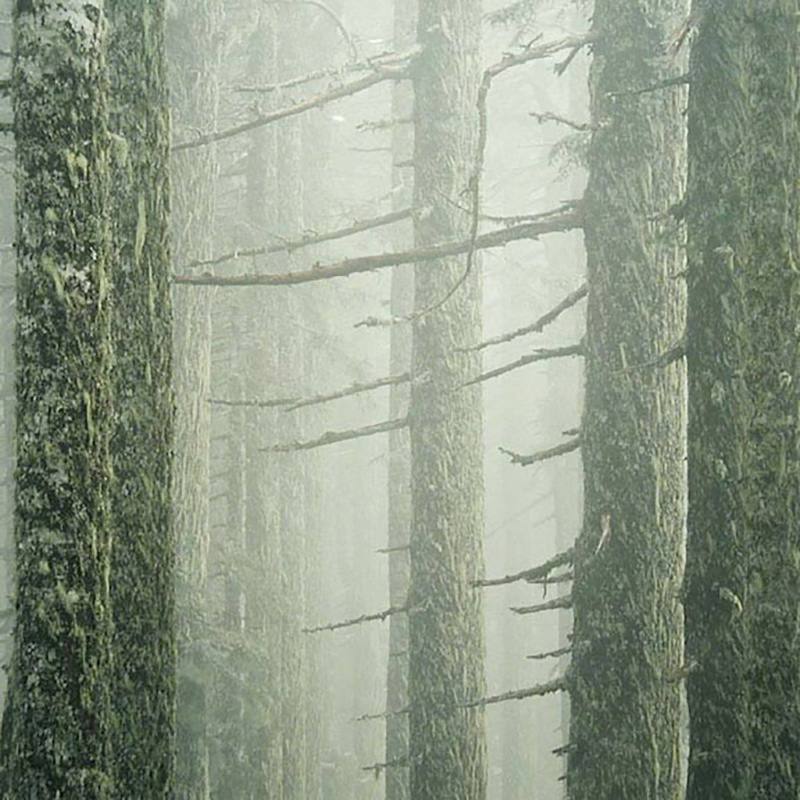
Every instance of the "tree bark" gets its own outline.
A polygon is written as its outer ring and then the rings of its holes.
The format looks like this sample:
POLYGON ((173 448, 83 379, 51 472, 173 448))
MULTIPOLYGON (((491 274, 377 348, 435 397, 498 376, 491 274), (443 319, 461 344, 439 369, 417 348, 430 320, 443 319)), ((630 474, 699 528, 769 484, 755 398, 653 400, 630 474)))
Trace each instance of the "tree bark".
POLYGON ((681 74, 680 58, 660 58, 669 35, 688 10, 683 0, 596 0, 593 19, 594 57, 590 78, 592 120, 597 126, 590 143, 584 226, 589 290, 586 341, 585 404, 581 435, 584 470, 584 527, 577 541, 573 598, 574 624, 572 664, 570 669, 571 735, 567 777, 569 800, 678 800, 682 791, 679 751, 681 683, 675 676, 683 664, 683 615, 680 600, 685 541, 685 372, 679 361, 662 368, 651 365, 680 338, 684 323, 684 287, 676 277, 684 267, 681 239, 666 211, 682 199, 685 152, 683 109, 685 90, 679 87, 647 95, 611 97, 611 93, 681 74))
POLYGON ((688 798, 795 798, 800 792, 800 732, 797 726, 800 691, 800 650, 795 632, 800 620, 797 597, 800 590, 799 473, 797 316, 800 292, 795 266, 800 256, 797 229, 800 194, 796 179, 800 158, 797 18, 800 8, 796 0, 695 3, 694 18, 699 28, 692 49, 689 115, 688 268, 689 312, 687 344, 690 371, 689 530, 686 595, 688 657, 693 668, 688 677, 691 730, 688 798))
MULTIPOLYGON (((177 730, 177 772, 176 795, 178 800, 207 800, 209 793, 206 678, 207 669, 200 654, 204 620, 209 538, 209 407, 208 403, 210 372, 210 294, 207 289, 194 295, 175 294, 174 385, 176 400, 175 458, 172 485, 177 545, 177 579, 179 668, 177 730)), ((220 34, 222 3, 218 0, 180 0, 169 22, 174 127, 177 134, 216 125, 219 96, 218 79, 221 39, 220 34)), ((213 147, 192 154, 173 154, 174 252, 176 264, 211 258, 213 250, 212 232, 215 215, 217 163, 213 147)))
MULTIPOLYGON (((385 761, 388 765, 385 771, 386 800, 409 800, 408 740, 409 728, 408 715, 391 713, 408 707, 408 615, 392 615, 389 624, 389 655, 387 662, 386 731, 385 761)), ((410 460, 408 427, 390 432, 388 439, 388 516, 389 604, 394 608, 407 604, 409 577, 409 540, 411 520, 410 460)), ((395 208, 409 207, 412 199, 412 176, 407 168, 395 166, 408 161, 413 155, 413 126, 397 125, 392 128, 392 195, 395 208)), ((405 318, 413 312, 414 296, 413 269, 406 264, 392 271, 390 305, 392 318, 405 318)), ((400 53, 411 48, 416 38, 417 0, 394 0, 394 49, 400 53)), ((411 330, 409 324, 396 324, 391 329, 389 373, 393 375, 407 372, 411 365, 411 330)), ((391 119, 403 119, 413 115, 413 89, 409 82, 394 82, 392 92, 391 119)), ((400 419, 407 414, 410 391, 408 384, 396 384, 390 388, 389 419, 400 419)), ((396 227, 392 242, 393 250, 403 250, 409 246, 411 233, 408 225, 396 227)))
POLYGON ((175 544, 173 535, 170 488, 173 441, 173 402, 171 380, 172 319, 169 235, 169 113, 164 58, 164 2, 153 2, 137 7, 126 0, 110 0, 106 5, 110 26, 108 55, 111 90, 110 122, 117 141, 114 157, 113 233, 116 256, 111 279, 111 320, 115 361, 112 381, 115 425, 112 444, 114 479, 111 495, 111 516, 113 531, 111 598, 114 617, 114 681, 112 699, 115 715, 112 741, 115 772, 115 797, 172 798, 174 790, 175 754, 175 544))
POLYGON ((109 690, 112 680, 109 580, 112 541, 109 514, 112 463, 109 448, 113 422, 111 403, 111 336, 108 289, 113 262, 107 218, 110 190, 107 75, 104 62, 106 36, 102 5, 61 0, 18 0, 14 10, 15 52, 13 74, 17 175, 17 471, 15 527, 17 580, 17 617, 9 696, 2 729, 2 795, 7 798, 58 797, 109 798, 112 790, 111 733, 113 724, 109 690))
MULTIPOLYGON (((410 406, 412 522, 410 540, 409 692, 410 794, 417 800, 483 800, 486 793, 486 749, 483 711, 464 707, 484 694, 484 648, 480 593, 472 584, 483 575, 483 485, 481 392, 474 387, 452 391, 477 372, 478 356, 464 350, 481 341, 481 296, 479 271, 476 267, 455 294, 442 306, 419 317, 413 327, 413 374, 431 374, 432 380, 412 386, 410 406)), ((457 208, 469 182, 476 153, 481 9, 478 0, 422 0, 419 5, 418 38, 423 50, 414 77, 416 124, 414 158, 415 180, 414 207, 431 209, 430 215, 415 221, 415 245, 420 247, 469 235, 469 217, 457 208)), ((421 312, 441 300, 463 276, 467 259, 447 256, 415 270, 415 309, 421 312)))

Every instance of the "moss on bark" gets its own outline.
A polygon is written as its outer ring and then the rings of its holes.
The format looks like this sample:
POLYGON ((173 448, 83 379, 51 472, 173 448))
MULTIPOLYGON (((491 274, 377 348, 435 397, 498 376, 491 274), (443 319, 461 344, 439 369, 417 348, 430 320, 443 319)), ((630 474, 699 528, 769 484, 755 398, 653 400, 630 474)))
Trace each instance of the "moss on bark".
POLYGON ((680 74, 680 58, 663 59, 663 45, 687 11, 685 0, 597 0, 592 25, 597 38, 590 78, 592 118, 596 125, 589 150, 589 179, 584 204, 589 294, 586 337, 585 406, 581 433, 585 496, 583 529, 576 543, 573 653, 569 676, 571 724, 567 779, 569 800, 679 800, 682 787, 679 753, 681 670, 683 663, 683 614, 680 599, 685 540, 685 371, 680 361, 661 368, 653 364, 681 339, 684 324, 685 286, 678 276, 685 262, 680 239, 667 210, 681 200, 684 186, 685 136, 682 114, 686 91, 679 88, 642 95, 612 96, 680 74))
POLYGON ((115 714, 113 741, 116 797, 168 798, 173 796, 175 760, 175 544, 173 535, 170 488, 173 441, 173 409, 171 375, 171 312, 169 230, 169 123, 164 55, 164 3, 154 2, 140 5, 124 0, 112 0, 106 4, 110 28, 108 56, 111 91, 110 123, 117 143, 114 156, 113 235, 116 258, 111 276, 112 304, 114 430, 112 441, 114 480, 111 501, 113 531, 111 596, 114 620, 113 642, 115 679, 111 696, 115 714))
POLYGON ((798 220, 800 193, 796 177, 800 160, 798 6, 796 0, 710 2, 694 6, 699 26, 692 50, 689 119, 690 172, 687 211, 689 242, 689 300, 688 351, 690 372, 689 533, 686 596, 688 657, 696 664, 687 681, 692 722, 688 798, 729 800, 795 797, 800 793, 800 731, 797 725, 800 691, 800 648, 795 634, 800 621, 797 597, 800 592, 798 381, 798 311, 800 307, 798 220))
POLYGON ((3 722, 2 761, 3 798, 78 797, 94 800, 111 797, 111 653, 109 492, 113 475, 109 446, 113 418, 110 403, 111 342, 108 292, 112 262, 107 214, 110 183, 106 72, 103 57, 106 33, 101 4, 47 0, 17 1, 14 14, 15 46, 13 77, 17 171, 17 453, 15 530, 17 571, 16 626, 9 696, 3 722))

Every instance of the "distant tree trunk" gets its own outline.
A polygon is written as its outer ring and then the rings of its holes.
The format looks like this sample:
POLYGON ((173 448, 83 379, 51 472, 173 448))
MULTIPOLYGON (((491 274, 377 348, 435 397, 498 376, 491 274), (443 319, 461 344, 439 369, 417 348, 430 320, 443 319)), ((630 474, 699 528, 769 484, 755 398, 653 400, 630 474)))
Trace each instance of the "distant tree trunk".
MULTIPOLYGON (((306 800, 305 789, 305 635, 301 632, 305 621, 305 541, 304 453, 288 453, 275 458, 279 482, 281 537, 281 598, 282 614, 281 655, 282 661, 281 712, 281 728, 283 739, 283 800, 306 800)), ((304 229, 302 174, 302 128, 300 119, 283 121, 277 129, 276 182, 273 193, 279 235, 287 236, 304 229)), ((303 386, 303 339, 293 324, 302 318, 299 298, 293 293, 285 293, 281 298, 282 318, 277 330, 278 359, 276 377, 282 390, 296 396, 303 386)), ((277 21, 277 81, 286 80, 304 73, 306 65, 303 53, 308 44, 304 34, 310 23, 309 8, 288 6, 278 10, 277 21)), ((302 427, 298 414, 284 415, 275 432, 289 440, 302 439, 302 427)))
POLYGON ((798 217, 800 194, 797 177, 800 159, 798 1, 695 3, 698 31, 692 47, 689 128, 690 171, 687 212, 689 244, 689 295, 688 352, 690 373, 689 528, 686 599, 688 656, 694 667, 687 678, 691 723, 688 800, 793 798, 800 795, 800 645, 798 641, 800 578, 800 466, 798 420, 798 311, 800 304, 798 217))
MULTIPOLYGON (((204 288, 175 293, 174 382, 176 401, 176 436, 173 491, 177 544, 179 647, 178 711, 177 723, 178 755, 176 800, 207 800, 209 791, 205 666, 200 655, 202 638, 207 635, 204 626, 208 544, 209 458, 210 296, 204 288)), ((174 122, 179 135, 217 128, 218 78, 220 51, 221 0, 180 0, 170 22, 170 49, 174 122)), ((173 166, 174 230, 173 246, 176 264, 181 270, 186 263, 212 255, 217 170, 214 146, 175 155, 173 166)))
MULTIPOLYGON (((388 765, 385 774, 387 800, 409 800, 409 773, 407 758, 409 751, 407 714, 394 714, 408 707, 408 617, 402 614, 390 617, 389 652, 387 670, 387 708, 385 760, 388 765)), ((389 433, 388 487, 389 605, 399 608, 407 603, 409 578, 409 540, 411 521, 411 501, 409 435, 407 428, 389 433)), ((391 116, 394 121, 392 129, 392 193, 394 209, 408 208, 412 201, 413 173, 406 167, 396 166, 413 158, 414 137, 412 124, 398 121, 413 116, 413 90, 410 82, 399 81, 393 85, 391 116)), ((414 269, 407 265, 393 269, 391 281, 391 317, 406 317, 414 310, 414 269)), ((417 0, 394 0, 394 49, 398 52, 408 51, 416 40, 417 0)), ((411 364, 411 330, 409 324, 397 324, 391 330, 389 374, 396 375, 409 371, 411 364)), ((400 418, 407 413, 410 392, 408 385, 392 386, 390 393, 390 419, 400 418)), ((409 226, 404 224, 393 238, 394 247, 400 251, 410 246, 412 238, 409 226)))
MULTIPOLYGON (((410 410, 412 513, 410 544, 409 632, 410 786, 414 800, 483 800, 486 792, 486 748, 483 710, 462 707, 484 694, 484 648, 480 593, 472 585, 483 573, 483 467, 481 389, 456 390, 458 386, 477 371, 479 358, 459 350, 477 342, 481 332, 481 294, 478 266, 446 305, 424 314, 413 325, 413 373, 431 377, 412 386, 410 410)), ((458 208, 471 176, 476 147, 481 5, 477 0, 420 0, 417 37, 425 50, 415 68, 415 208, 430 208, 432 213, 415 221, 416 246, 468 236, 469 218, 458 208)), ((415 308, 420 312, 441 300, 464 274, 466 258, 458 257, 420 264, 415 270, 415 308)))
POLYGON ((683 617, 680 598, 685 542, 685 372, 680 358, 663 367, 657 361, 681 340, 684 322, 683 258, 680 237, 668 210, 682 199, 685 156, 684 90, 677 88, 644 94, 612 97, 612 93, 645 87, 681 73, 680 58, 662 58, 664 43, 688 10, 686 0, 597 0, 593 14, 594 58, 590 78, 592 119, 596 124, 589 151, 589 179, 584 202, 589 297, 587 313, 585 395, 582 435, 585 499, 582 531, 576 546, 573 655, 569 678, 572 717, 567 779, 570 800, 678 800, 682 791, 679 752, 683 617))
POLYGON ((111 621, 109 587, 111 544, 108 501, 113 473, 109 447, 113 418, 110 402, 111 335, 108 290, 112 265, 108 219, 110 179, 106 73, 104 65, 105 21, 98 5, 50 0, 18 0, 14 10, 15 52, 13 75, 17 173, 17 471, 15 529, 17 562, 16 626, 9 699, 2 725, 2 797, 7 798, 107 798, 111 796, 111 621))
POLYGON ((171 267, 168 241, 169 215, 169 123, 164 56, 164 2, 153 2, 137 7, 126 0, 110 0, 106 6, 110 21, 109 64, 112 103, 110 118, 113 133, 120 138, 115 156, 114 239, 118 261, 112 274, 112 325, 115 360, 113 383, 116 428, 112 440, 114 479, 111 499, 113 532, 111 597, 114 616, 113 640, 115 676, 112 697, 115 714, 113 734, 115 797, 172 798, 174 790, 175 750, 175 550, 171 520, 170 478, 173 443, 173 408, 171 378, 171 267))
MULTIPOLYGON (((281 730, 282 656, 280 651, 283 592, 280 580, 282 542, 279 502, 279 471, 274 459, 259 450, 274 442, 282 411, 264 410, 249 413, 247 424, 247 563, 240 566, 249 573, 246 579, 246 631, 250 641, 263 652, 263 658, 248 671, 255 697, 253 702, 245 701, 249 797, 283 800, 283 746, 281 730)), ((288 391, 278 381, 279 358, 277 336, 280 301, 275 293, 267 292, 246 300, 247 318, 245 387, 248 397, 277 395, 288 391)), ((272 127, 252 132, 248 142, 243 215, 254 244, 263 240, 263 230, 276 230, 275 188, 277 172, 277 129, 272 127)), ((277 33, 275 21, 279 9, 258 8, 263 3, 252 4, 258 21, 249 40, 247 65, 251 80, 275 81, 277 65, 277 33)))

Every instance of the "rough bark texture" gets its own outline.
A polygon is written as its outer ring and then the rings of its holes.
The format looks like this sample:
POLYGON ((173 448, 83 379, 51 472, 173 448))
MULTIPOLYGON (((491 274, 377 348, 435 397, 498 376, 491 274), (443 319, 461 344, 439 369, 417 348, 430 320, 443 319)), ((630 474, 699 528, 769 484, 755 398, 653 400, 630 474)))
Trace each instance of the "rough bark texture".
MULTIPOLYGON (((177 800, 207 800, 209 789, 205 673, 202 657, 202 638, 208 634, 204 628, 208 543, 209 461, 209 413, 210 339, 209 291, 204 290, 195 294, 179 292, 175 294, 174 381, 176 400, 175 461, 172 485, 177 543, 179 664, 177 735, 178 739, 178 772, 176 788, 177 800)), ((170 18, 169 45, 175 134, 215 127, 218 107, 218 76, 220 53, 221 0, 180 0, 170 18)), ((174 242, 175 264, 210 258, 213 250, 212 232, 215 213, 216 156, 213 148, 173 156, 174 242)))
MULTIPOLYGON (((387 667, 387 712, 385 762, 390 765, 385 770, 386 800, 409 800, 408 738, 408 714, 391 714, 408 706, 408 615, 400 614, 390 617, 389 652, 387 667)), ((409 541, 411 518, 410 460, 408 427, 389 433, 388 493, 389 607, 401 607, 407 604, 409 577, 409 541)), ((417 0, 394 0, 394 49, 399 52, 409 51, 416 39, 417 0)), ((391 281, 391 314, 393 318, 404 318, 413 312, 414 298, 413 269, 408 265, 393 269, 391 281)), ((391 329, 389 374, 397 375, 407 372, 411 365, 411 327, 400 323, 391 329)), ((393 204, 397 209, 410 207, 412 199, 413 174, 408 168, 393 166, 392 177, 393 204)), ((413 126, 401 124, 392 128, 392 157, 394 165, 405 163, 413 156, 413 126)), ((413 89, 410 82, 396 82, 393 86, 391 118, 406 119, 413 115, 413 89)), ((400 419, 407 414, 410 392, 408 384, 399 384, 390 389, 390 419, 400 419)), ((392 241, 393 249, 404 250, 411 244, 409 226, 399 225, 392 241)))
POLYGON ((111 542, 108 499, 112 470, 109 446, 112 425, 110 379, 111 353, 108 295, 111 256, 107 214, 110 182, 106 76, 103 58, 105 27, 101 4, 62 0, 18 0, 14 8, 15 52, 13 76, 17 171, 17 473, 15 529, 17 564, 17 617, 9 699, 3 720, 2 795, 6 798, 109 798, 112 784, 110 753, 111 622, 109 588, 111 542))
MULTIPOLYGON (((480 342, 480 273, 478 267, 445 305, 420 317, 413 325, 413 373, 432 375, 432 380, 412 386, 410 412, 412 511, 409 605, 410 789, 415 800, 482 800, 486 792, 485 733, 483 711, 463 707, 484 692, 484 649, 480 594, 472 585, 482 575, 483 495, 481 393, 476 387, 452 391, 477 371, 478 357, 462 350, 480 342)), ((418 37, 424 50, 414 74, 416 119, 414 207, 431 209, 430 215, 415 221, 416 247, 468 236, 469 219, 457 208, 465 193, 475 159, 479 73, 480 3, 475 0, 422 0, 419 6, 418 37)), ((463 275, 467 258, 451 256, 415 269, 415 307, 421 311, 440 301, 463 275)))
POLYGON ((589 293, 586 340, 585 405, 581 436, 584 467, 584 527, 576 545, 573 656, 569 677, 572 717, 567 779, 570 800, 677 800, 682 792, 679 750, 683 615, 680 598, 685 543, 685 371, 680 361, 663 368, 652 365, 681 338, 685 309, 681 240, 667 210, 682 199, 685 147, 683 116, 685 90, 678 88, 637 96, 612 98, 609 93, 654 83, 681 73, 680 57, 663 59, 664 42, 688 13, 685 0, 597 0, 592 21, 597 39, 590 79, 592 120, 599 125, 592 137, 589 153, 589 180, 584 202, 589 293))
MULTIPOLYGON (((0 631, 3 635, 0 644, 0 687, 4 705, 13 643, 12 633, 14 621, 14 542, 13 523, 15 456, 15 367, 14 334, 16 301, 14 288, 15 258, 13 248, 7 246, 0 249, 0 453, 0 525, 0 584, 3 588, 0 598, 0 631)), ((14 238, 14 184, 13 169, 0 175, 0 241, 11 242, 14 238)), ((12 26, 6 26, 6 31, 0 31, 0 47, 10 53, 12 37, 12 26)), ((4 0, 0 5, 0 12, 7 20, 12 16, 13 0, 4 0)), ((3 98, 0 102, 0 113, 11 117, 11 98, 3 98)), ((12 161, 10 150, 4 160, 12 161)))
POLYGON ((112 330, 115 358, 113 380, 115 423, 112 442, 114 481, 111 500, 113 532, 111 598, 114 617, 113 641, 115 677, 112 696, 115 714, 113 741, 116 797, 172 798, 174 789, 175 749, 175 636, 174 565, 175 553, 170 504, 173 410, 171 378, 171 307, 169 235, 169 123, 164 56, 164 4, 156 1, 139 6, 124 0, 112 0, 106 4, 110 24, 109 65, 111 92, 110 125, 115 136, 113 236, 117 253, 112 276, 112 330))
POLYGON ((796 178, 800 161, 798 3, 794 0, 754 1, 695 3, 699 29, 693 44, 689 114, 690 173, 687 212, 689 243, 689 295, 688 352, 690 372, 689 531, 686 601, 688 658, 696 664, 688 679, 691 731, 688 798, 729 800, 797 797, 800 792, 800 731, 797 726, 800 685, 800 647, 797 640, 800 586, 798 383, 798 312, 800 302, 798 220, 800 193, 796 178))

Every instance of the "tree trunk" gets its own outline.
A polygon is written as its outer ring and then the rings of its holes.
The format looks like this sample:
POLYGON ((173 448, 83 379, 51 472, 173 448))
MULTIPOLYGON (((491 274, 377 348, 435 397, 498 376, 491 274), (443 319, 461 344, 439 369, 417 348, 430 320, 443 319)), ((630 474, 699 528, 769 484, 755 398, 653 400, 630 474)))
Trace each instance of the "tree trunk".
POLYGON ((9 698, 3 721, 2 742, 3 798, 81 797, 90 800, 111 797, 111 621, 109 587, 111 544, 109 505, 112 469, 109 445, 113 422, 110 400, 111 335, 108 290, 112 260, 107 220, 110 184, 106 70, 104 65, 105 21, 98 5, 50 0, 19 0, 14 9, 15 54, 13 74, 17 175, 17 470, 15 530, 17 562, 17 618, 9 698))
MULTIPOLYGON (((305 622, 305 540, 304 453, 289 453, 275 457, 279 480, 281 536, 282 633, 280 646, 282 659, 281 726, 283 741, 283 778, 284 800, 305 800, 305 635, 301 632, 305 622)), ((277 181, 272 199, 276 209, 278 235, 287 236, 304 229, 302 178, 302 132, 300 119, 280 122, 277 132, 277 181)), ((277 329, 278 367, 276 378, 283 391, 295 396, 302 391, 303 339, 291 323, 302 315, 299 299, 294 293, 285 293, 281 300, 283 320, 277 329)), ((305 72, 303 32, 309 23, 308 10, 289 7, 278 11, 277 40, 277 81, 286 80, 305 72)), ((302 439, 302 428, 298 414, 285 415, 275 432, 290 441, 302 439)))
POLYGON ((612 93, 644 87, 681 73, 680 58, 662 58, 664 43, 687 11, 685 0, 597 0, 594 11, 594 59, 590 76, 592 121, 596 124, 589 151, 589 178, 584 204, 589 296, 587 314, 585 403, 581 437, 584 468, 584 525, 576 546, 573 653, 569 679, 572 716, 567 795, 573 800, 678 800, 682 791, 679 751, 683 617, 680 598, 685 542, 685 371, 680 359, 662 367, 658 360, 680 341, 684 323, 683 256, 680 237, 668 210, 682 199, 685 152, 683 109, 686 94, 680 87, 644 94, 612 97, 612 93))
MULTIPOLYGON (((407 761, 409 751, 408 714, 391 714, 408 707, 408 615, 401 614, 390 617, 389 653, 387 668, 387 712, 385 762, 386 800, 409 800, 409 772, 407 761)), ((407 603, 409 578, 409 540, 411 520, 410 458, 408 428, 390 432, 388 439, 388 513, 389 603, 390 607, 402 607, 407 603)), ((413 125, 396 121, 413 116, 414 99, 411 84, 400 81, 393 84, 391 115, 395 123, 392 128, 392 188, 393 205, 396 210, 409 207, 412 200, 412 176, 407 168, 395 166, 412 159, 414 146, 413 125)), ((394 50, 400 53, 410 50, 416 39, 417 0, 394 0, 394 50)), ((392 317, 404 317, 412 313, 414 301, 413 269, 406 265, 392 271, 390 304, 392 317)), ((391 330, 389 375, 398 375, 409 371, 411 366, 411 330, 409 324, 396 324, 391 330)), ((407 413, 410 392, 408 385, 391 386, 389 419, 399 419, 407 413)), ((411 230, 403 223, 392 238, 393 247, 400 252, 411 245, 411 230)))
POLYGON ((113 532, 111 597, 114 614, 113 642, 115 675, 112 697, 115 714, 113 737, 116 797, 172 798, 174 789, 175 673, 175 549, 172 526, 170 484, 173 443, 173 404, 171 380, 172 319, 169 240, 169 121, 164 56, 164 4, 156 1, 137 8, 125 0, 111 0, 106 6, 110 21, 109 64, 112 102, 109 119, 118 143, 113 161, 115 176, 113 237, 118 259, 111 277, 114 360, 113 385, 116 426, 113 433, 114 482, 111 495, 113 532))
MULTIPOLYGON (((414 800, 483 800, 486 792, 486 748, 483 710, 463 707, 484 695, 484 648, 480 593, 472 585, 483 573, 483 471, 481 393, 480 388, 455 389, 478 371, 478 357, 459 350, 478 342, 481 330, 481 296, 478 266, 444 306, 423 314, 413 325, 413 373, 430 375, 432 380, 412 386, 410 409, 412 516, 410 547, 409 627, 410 785, 414 800)), ((432 213, 415 221, 415 244, 419 247, 468 236, 469 218, 458 207, 470 180, 476 150, 481 10, 478 0, 421 0, 419 7, 418 37, 424 51, 415 69, 415 208, 430 208, 432 213)), ((439 302, 463 275, 467 258, 451 257, 419 265, 415 270, 415 308, 420 312, 439 302)))
POLYGON ((800 257, 797 228, 800 193, 797 183, 800 149, 797 18, 800 6, 796 0, 695 3, 699 29, 692 49, 689 118, 690 173, 687 212, 689 244, 689 296, 688 351, 690 372, 689 529, 686 599, 688 656, 694 667, 688 678, 691 731, 688 799, 787 798, 800 795, 800 733, 797 722, 800 700, 800 653, 796 633, 800 618, 797 599, 800 590, 799 471, 797 322, 800 294, 796 265, 800 257))
MULTIPOLYGON (((175 460, 172 486, 177 544, 179 651, 177 738, 178 742, 177 800, 207 800, 209 792, 205 665, 200 654, 203 631, 209 537, 209 450, 210 294, 207 290, 185 291, 178 289, 175 294, 174 379, 176 402, 175 460)), ((222 3, 218 0, 180 0, 171 20, 170 41, 173 107, 176 137, 216 128, 222 3)), ((173 156, 174 239, 175 263, 179 266, 212 254, 217 168, 214 147, 173 156)))

